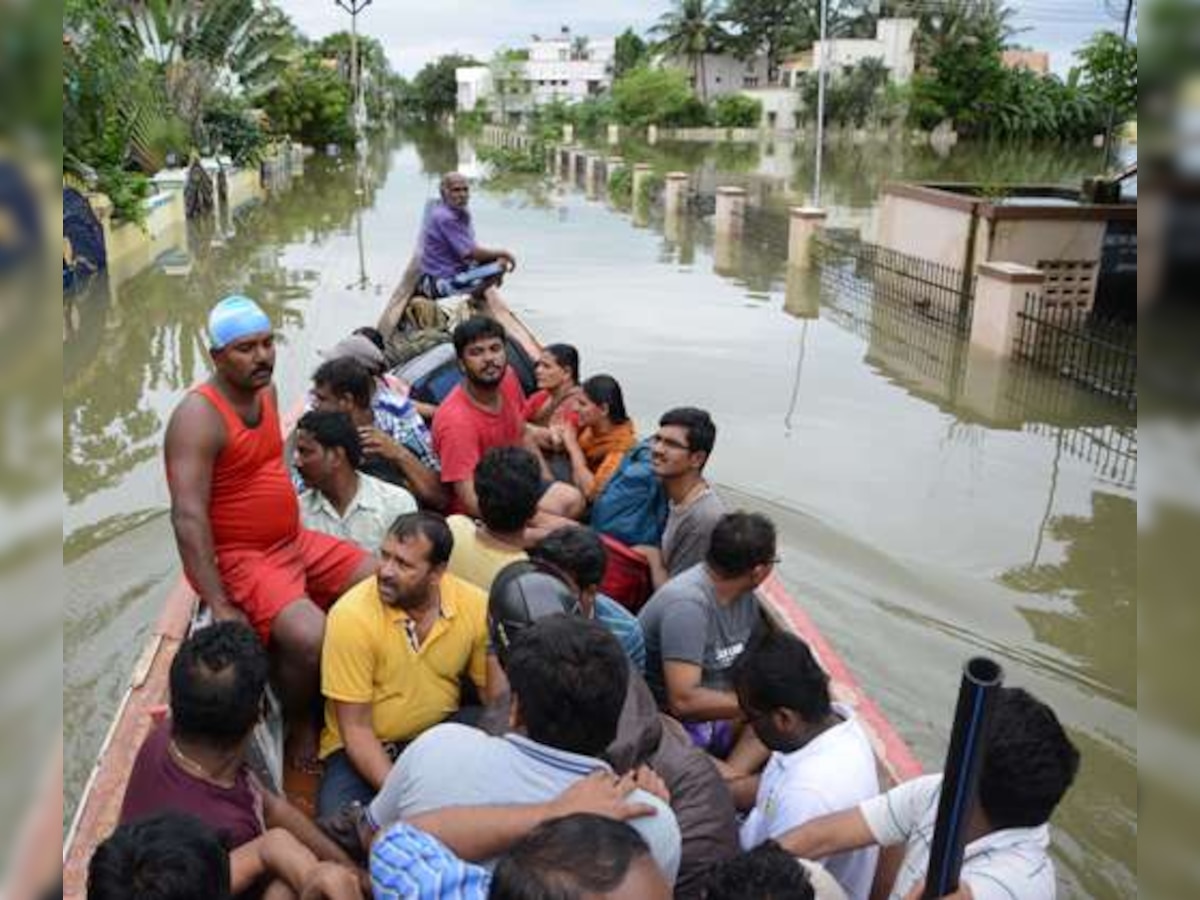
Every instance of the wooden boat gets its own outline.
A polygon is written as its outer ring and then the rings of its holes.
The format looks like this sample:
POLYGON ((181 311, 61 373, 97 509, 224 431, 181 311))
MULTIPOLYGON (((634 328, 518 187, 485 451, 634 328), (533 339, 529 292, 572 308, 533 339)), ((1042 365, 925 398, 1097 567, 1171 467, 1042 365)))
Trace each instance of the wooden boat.
MULTIPOLYGON (((133 668, 130 681, 80 799, 63 848, 63 898, 83 898, 86 893, 87 865, 94 848, 115 828, 133 763, 145 736, 165 710, 168 699, 168 673, 176 651, 186 637, 198 607, 198 598, 182 577, 167 598, 161 614, 142 653, 133 668)), ((759 590, 759 600, 769 620, 776 626, 804 638, 829 674, 834 698, 854 708, 872 743, 885 784, 899 783, 920 774, 921 767, 912 751, 854 677, 853 673, 777 576, 772 576, 759 590)), ((535 358, 540 348, 533 334, 504 306, 498 315, 526 356, 535 358)), ((280 731, 276 726, 271 733, 256 735, 261 762, 278 776, 281 770, 280 731)), ((286 431, 300 412, 298 408, 283 422, 286 431)))

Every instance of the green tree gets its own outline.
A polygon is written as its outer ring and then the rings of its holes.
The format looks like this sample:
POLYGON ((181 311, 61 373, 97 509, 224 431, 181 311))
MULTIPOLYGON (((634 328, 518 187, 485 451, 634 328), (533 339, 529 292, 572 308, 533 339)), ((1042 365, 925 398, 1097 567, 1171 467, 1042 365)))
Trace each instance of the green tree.
MULTIPOLYGON (((382 45, 377 39, 360 35, 357 42, 358 65, 368 123, 374 126, 380 126, 393 117, 397 102, 395 77, 382 45)), ((338 71, 352 88, 351 54, 351 35, 345 30, 327 36, 319 42, 316 49, 324 58, 336 60, 338 71)))
POLYGON ((434 119, 451 114, 455 111, 457 102, 457 81, 455 73, 456 68, 482 65, 474 58, 451 53, 425 65, 413 79, 412 86, 415 107, 425 119, 434 119))
POLYGON ((713 105, 713 118, 716 125, 725 128, 752 128, 758 126, 762 117, 762 103, 757 99, 741 94, 731 94, 717 97, 713 105))
POLYGON ((1106 31, 1095 33, 1086 45, 1074 54, 1082 65, 1072 75, 1078 78, 1078 85, 1104 109, 1113 109, 1117 122, 1136 115, 1138 70, 1137 46, 1134 42, 1125 43, 1118 34, 1106 31))
POLYGON ((615 39, 614 50, 613 75, 614 79, 619 78, 643 63, 648 51, 647 43, 631 28, 628 28, 615 39))
POLYGON ((656 25, 651 28, 652 33, 660 36, 658 49, 671 56, 687 62, 701 104, 706 98, 704 55, 709 53, 720 52, 729 40, 729 36, 722 23, 722 15, 718 0, 675 0, 673 8, 661 16, 656 25))
POLYGON ((612 92, 613 115, 619 123, 634 126, 644 126, 652 123, 675 127, 701 126, 708 123, 708 111, 692 92, 684 72, 678 69, 650 69, 642 67, 634 70, 614 84, 612 92))
POLYGON ((350 87, 334 68, 327 65, 323 56, 317 50, 312 50, 290 68, 280 87, 270 93, 265 100, 264 106, 275 131, 288 133, 308 145, 319 146, 330 143, 348 143, 354 139, 349 120, 351 97, 350 87))

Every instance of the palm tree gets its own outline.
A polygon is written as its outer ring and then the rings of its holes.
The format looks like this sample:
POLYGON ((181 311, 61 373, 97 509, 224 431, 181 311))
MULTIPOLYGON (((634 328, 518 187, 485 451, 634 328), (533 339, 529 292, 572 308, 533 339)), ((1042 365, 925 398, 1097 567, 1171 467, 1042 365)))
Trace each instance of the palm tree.
POLYGON ((650 29, 651 33, 661 35, 658 48, 671 56, 688 60, 699 99, 706 102, 704 58, 705 53, 719 52, 730 38, 722 24, 723 11, 719 0, 675 0, 675 7, 661 16, 657 24, 650 29))

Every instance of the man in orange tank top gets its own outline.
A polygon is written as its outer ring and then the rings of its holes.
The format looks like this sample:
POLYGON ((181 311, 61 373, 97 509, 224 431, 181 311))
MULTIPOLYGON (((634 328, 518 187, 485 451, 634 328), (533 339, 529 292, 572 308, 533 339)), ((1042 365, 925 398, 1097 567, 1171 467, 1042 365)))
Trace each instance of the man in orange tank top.
POLYGON ((320 656, 325 626, 325 612, 343 592, 375 572, 375 558, 354 545, 301 527, 297 497, 286 468, 276 392, 272 382, 275 354, 273 329, 267 315, 249 298, 234 296, 218 302, 209 316, 210 354, 215 371, 208 381, 188 392, 172 415, 165 438, 165 463, 171 498, 171 519, 187 578, 217 620, 247 621, 271 651, 273 672, 289 724, 289 758, 297 765, 311 765, 316 759, 320 656))

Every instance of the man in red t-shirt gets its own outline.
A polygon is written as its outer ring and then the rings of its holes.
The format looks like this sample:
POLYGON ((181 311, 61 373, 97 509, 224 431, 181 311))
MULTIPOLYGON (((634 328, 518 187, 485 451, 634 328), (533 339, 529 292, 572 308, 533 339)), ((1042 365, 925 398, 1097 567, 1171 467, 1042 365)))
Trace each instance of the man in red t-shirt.
MULTIPOLYGON (((459 366, 465 378, 439 407, 433 422, 434 449, 442 464, 442 479, 450 495, 449 514, 459 513, 479 518, 479 510, 474 484, 474 469, 486 451, 495 447, 518 446, 524 442, 524 395, 516 375, 508 366, 504 327, 493 319, 481 316, 469 319, 455 328, 453 339, 459 366)), ((578 519, 586 507, 582 494, 572 485, 556 481, 547 487, 538 505, 545 526, 557 519, 578 519)))

